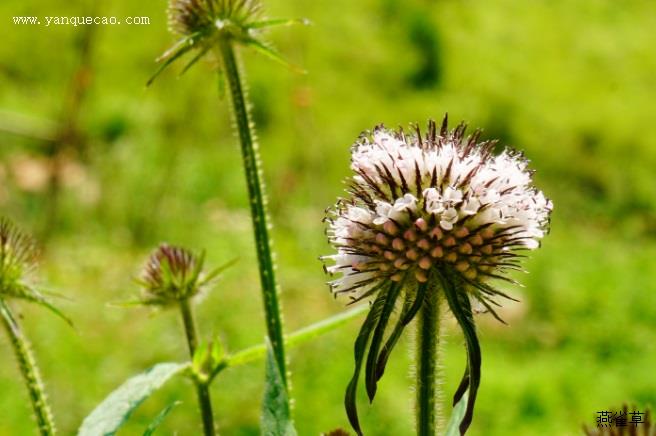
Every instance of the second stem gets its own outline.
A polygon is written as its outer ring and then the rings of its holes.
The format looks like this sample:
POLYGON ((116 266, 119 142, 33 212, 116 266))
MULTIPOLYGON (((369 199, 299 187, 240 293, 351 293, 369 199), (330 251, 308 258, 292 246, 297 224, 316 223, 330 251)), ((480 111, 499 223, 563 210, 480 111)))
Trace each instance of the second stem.
POLYGON ((219 48, 230 93, 236 125, 240 142, 244 167, 248 189, 250 206, 257 252, 268 336, 281 374, 286 387, 288 387, 287 366, 284 348, 284 341, 281 312, 278 297, 278 288, 274 270, 274 264, 269 234, 268 219, 264 198, 264 190, 261 178, 260 162, 251 119, 249 113, 249 109, 232 41, 227 37, 219 39, 219 48))
MULTIPOLYGON (((198 380, 195 380, 197 390, 197 394, 203 425, 205 436, 214 436, 215 432, 213 412, 209 389, 209 385, 198 380)), ((180 307, 185 332, 190 355, 192 362, 196 350, 198 346, 198 337, 194 318, 190 302, 189 300, 181 300, 180 307)))

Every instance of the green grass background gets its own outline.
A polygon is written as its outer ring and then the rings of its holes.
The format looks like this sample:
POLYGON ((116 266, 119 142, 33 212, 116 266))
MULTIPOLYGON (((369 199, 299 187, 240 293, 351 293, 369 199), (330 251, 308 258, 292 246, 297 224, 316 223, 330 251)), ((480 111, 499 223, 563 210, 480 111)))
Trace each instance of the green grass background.
MULTIPOLYGON (((503 311, 511 326, 500 326, 488 316, 479 317, 484 373, 471 435, 579 435, 582 423, 594 426, 597 411, 616 409, 626 400, 642 411, 656 400, 656 182, 655 82, 656 3, 645 0, 535 0, 392 0, 334 1, 266 0, 265 7, 271 17, 308 17, 315 25, 274 30, 269 37, 287 58, 310 72, 300 76, 246 49, 243 57, 261 143, 287 330, 291 330, 344 310, 344 302, 331 298, 317 256, 331 252, 323 236, 322 211, 344 192, 342 181, 349 173, 349 147, 361 131, 382 122, 392 127, 444 116, 484 128, 484 136, 525 151, 536 171, 535 182, 555 203, 551 233, 526 264, 530 274, 518 277, 527 287, 507 289, 523 302, 507 304, 503 311)), ((39 307, 16 304, 39 359, 62 434, 71 434, 94 406, 126 378, 158 362, 185 359, 185 348, 177 313, 110 307, 108 303, 130 299, 138 291, 132 281, 152 248, 161 240, 207 250, 209 265, 218 265, 239 254, 240 260, 197 308, 204 336, 219 334, 230 351, 261 342, 264 334, 259 287, 239 149, 231 129, 226 101, 219 101, 213 62, 202 62, 180 79, 176 65, 147 90, 144 84, 157 65, 153 62, 174 40, 167 31, 165 1, 145 2, 114 0, 98 6, 96 15, 150 16, 150 26, 99 26, 93 43, 91 83, 79 121, 89 149, 84 159, 73 158, 54 231, 45 242, 39 270, 43 286, 70 297, 58 304, 75 320, 75 331, 39 307)), ((61 119, 78 57, 75 47, 83 28, 19 26, 10 23, 13 15, 89 15, 92 8, 80 1, 6 0, 0 3, 0 110, 54 121, 61 119)), ((352 371, 352 346, 359 320, 312 343, 290 351, 296 424, 301 435, 314 435, 347 424, 342 405, 343 392, 352 371)), ((40 187, 26 189, 20 178, 43 173, 43 143, 0 131, 0 210, 39 236, 47 215, 48 193, 40 187)), ((372 435, 412 435, 409 338, 394 355, 372 407, 361 397, 363 427, 372 435)), ((264 370, 262 364, 226 370, 212 387, 219 426, 226 435, 256 435, 264 370)), ((183 401, 166 420, 160 434, 199 434, 193 387, 182 379, 167 386, 140 408, 120 434, 140 434, 154 415, 176 399, 183 401)), ((34 435, 32 418, 8 342, 0 337, 0 435, 34 435)), ((463 338, 451 322, 445 323, 443 403, 445 417, 464 365, 463 338)))

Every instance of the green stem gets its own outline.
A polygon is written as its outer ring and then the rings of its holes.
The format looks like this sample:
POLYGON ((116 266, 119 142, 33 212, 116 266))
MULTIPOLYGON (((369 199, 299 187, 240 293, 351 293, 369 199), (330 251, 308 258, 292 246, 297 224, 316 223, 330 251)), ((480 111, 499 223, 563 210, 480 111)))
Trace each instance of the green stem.
MULTIPOLYGON (((197 390, 197 394, 205 436, 215 436, 215 431, 214 420, 208 383, 204 383, 198 380, 195 380, 197 390)), ((194 355, 198 345, 198 336, 192 309, 189 300, 180 300, 180 308, 182 317, 188 346, 191 359, 193 360, 194 355)))
POLYGON ((436 432, 437 412, 437 375, 438 367, 437 356, 439 337, 439 304, 437 292, 429 292, 419 313, 417 319, 416 350, 416 414, 417 436, 434 436, 436 432))
POLYGON ((268 227, 268 218, 264 198, 264 185, 261 176, 260 162, 257 146, 255 139, 254 126, 249 114, 249 107, 241 79, 238 65, 231 39, 223 36, 219 41, 220 52, 230 92, 232 105, 240 142, 249 195, 251 212, 258 259, 261 285, 262 289, 267 331, 285 386, 289 388, 286 360, 284 346, 284 338, 280 305, 278 298, 278 288, 274 272, 274 265, 268 227))
MULTIPOLYGON (((320 321, 300 329, 287 336, 285 342, 288 347, 293 347, 309 341, 313 339, 337 328, 360 315, 369 310, 369 306, 364 304, 355 308, 332 317, 320 321)), ((265 344, 259 344, 239 351, 229 356, 215 368, 212 371, 209 378, 210 381, 223 370, 227 368, 247 364, 261 359, 266 355, 267 349, 265 344)))
POLYGON ((0 311, 3 325, 9 337, 18 361, 19 367, 24 379, 34 411, 39 429, 41 435, 54 435, 56 432, 53 417, 49 405, 47 401, 44 387, 35 359, 30 349, 29 342, 23 334, 19 325, 4 300, 0 299, 0 311))

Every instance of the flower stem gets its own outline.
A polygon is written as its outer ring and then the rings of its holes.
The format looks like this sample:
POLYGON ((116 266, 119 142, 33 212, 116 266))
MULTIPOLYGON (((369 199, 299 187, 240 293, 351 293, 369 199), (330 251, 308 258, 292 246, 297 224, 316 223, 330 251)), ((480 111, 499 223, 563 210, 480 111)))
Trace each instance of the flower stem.
MULTIPOLYGON (((204 383, 199 380, 195 380, 197 390, 197 394, 205 436, 215 436, 214 420, 208 382, 204 383)), ((198 346, 198 337, 192 309, 189 300, 180 300, 180 308, 182 317, 188 346, 191 359, 193 360, 194 354, 198 346)))
POLYGON ((278 298, 278 288, 274 272, 274 265, 271 244, 268 231, 268 218, 264 198, 264 185, 261 176, 260 162, 254 130, 254 126, 250 118, 249 107, 241 80, 239 68, 232 43, 229 38, 220 38, 219 43, 219 48, 229 89, 240 142, 249 195, 251 212, 259 266, 260 278, 262 289, 267 331, 285 386, 289 387, 283 335, 282 319, 280 305, 278 298))
POLYGON ((436 432, 437 412, 437 372, 438 368, 437 357, 439 337, 439 304, 437 292, 429 292, 417 317, 416 353, 416 423, 418 436, 434 436, 436 432))
POLYGON ((9 337, 18 361, 19 367, 24 379, 34 411, 39 429, 41 435, 54 435, 56 432, 53 418, 51 410, 46 398, 44 386, 34 357, 30 349, 29 343, 27 339, 23 334, 17 321, 4 301, 0 298, 0 311, 3 325, 9 337))

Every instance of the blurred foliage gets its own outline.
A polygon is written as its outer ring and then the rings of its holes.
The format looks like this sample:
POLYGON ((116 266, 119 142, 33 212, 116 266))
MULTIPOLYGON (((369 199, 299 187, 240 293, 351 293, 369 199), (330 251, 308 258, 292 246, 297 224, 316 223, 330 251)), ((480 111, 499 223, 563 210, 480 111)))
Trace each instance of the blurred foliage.
MULTIPOLYGON (((483 379, 471 435, 576 434, 584 422, 594 426, 596 412, 626 401, 642 406, 656 403, 656 182, 656 132, 654 128, 656 3, 648 1, 380 0, 320 2, 269 0, 264 3, 271 17, 308 17, 315 25, 273 31, 270 38, 287 58, 310 72, 300 76, 245 50, 243 57, 259 131, 274 228, 287 328, 293 329, 344 309, 328 293, 317 257, 328 252, 321 221, 324 209, 342 193, 342 181, 349 172, 349 146, 361 131, 382 122, 395 126, 448 115, 484 128, 484 136, 525 151, 534 164, 536 182, 555 202, 551 235, 527 263, 526 289, 509 289, 523 301, 504 308, 509 328, 482 317, 483 379)), ((197 309, 205 334, 219 333, 231 351, 262 341, 264 332, 241 162, 225 102, 218 101, 217 81, 210 61, 177 79, 175 66, 148 89, 143 86, 156 67, 154 60, 173 40, 166 30, 165 2, 102 1, 95 9, 83 1, 7 0, 0 3, 0 16, 5 22, 0 55, 0 127, 19 115, 31 118, 36 129, 71 122, 69 102, 79 80, 82 27, 12 25, 15 15, 81 15, 150 16, 150 26, 99 26, 93 34, 85 94, 74 126, 84 147, 62 147, 57 154, 61 182, 55 218, 51 218, 49 182, 53 167, 48 141, 0 131, 0 203, 3 214, 47 237, 41 262, 44 286, 72 298, 60 303, 76 323, 76 332, 38 308, 22 307, 25 327, 34 344, 63 433, 72 433, 98 402, 125 379, 158 362, 185 358, 179 322, 171 312, 150 316, 146 310, 109 307, 107 303, 126 299, 137 292, 132 280, 148 250, 162 240, 208 250, 208 263, 219 265, 240 252, 241 260, 197 309)), ((359 322, 290 352, 298 434, 316 434, 347 425, 342 406, 343 391, 352 370, 352 343, 359 322)), ((227 370, 213 386, 218 423, 226 435, 256 435, 264 369, 256 365, 227 370)), ((363 427, 376 435, 412 434, 407 356, 394 357, 373 408, 362 407, 363 427)), ((162 434, 199 430, 191 383, 173 383, 143 405, 123 434, 140 434, 167 403, 183 401, 162 424, 162 434)), ((0 373, 0 435, 31 434, 33 425, 13 360, 6 351, 0 373)), ((461 335, 449 324, 445 347, 445 392, 453 392, 464 365, 461 335)), ((445 416, 451 402, 444 396, 445 416)))

